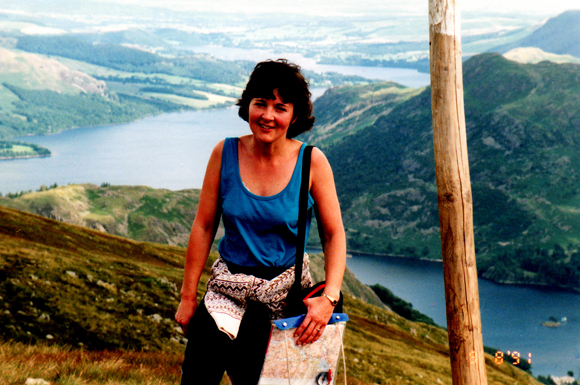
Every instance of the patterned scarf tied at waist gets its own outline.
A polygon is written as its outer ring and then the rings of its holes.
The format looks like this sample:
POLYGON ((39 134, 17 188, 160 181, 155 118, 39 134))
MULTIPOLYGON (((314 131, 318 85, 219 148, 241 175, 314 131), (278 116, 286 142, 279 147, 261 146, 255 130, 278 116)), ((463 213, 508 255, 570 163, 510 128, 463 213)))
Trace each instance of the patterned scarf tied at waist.
MULTIPOLYGON (((248 300, 256 301, 265 304, 271 312, 271 319, 283 318, 283 303, 294 281, 295 273, 295 267, 293 266, 271 280, 262 279, 251 275, 239 274, 232 274, 228 269, 226 263, 221 257, 212 265, 211 276, 207 284, 207 290, 204 301, 206 308, 215 321, 219 329, 227 334, 232 340, 236 338, 244 312, 247 308, 248 300)), ((301 287, 306 288, 312 286, 312 279, 308 268, 309 262, 308 256, 305 252, 301 287)))

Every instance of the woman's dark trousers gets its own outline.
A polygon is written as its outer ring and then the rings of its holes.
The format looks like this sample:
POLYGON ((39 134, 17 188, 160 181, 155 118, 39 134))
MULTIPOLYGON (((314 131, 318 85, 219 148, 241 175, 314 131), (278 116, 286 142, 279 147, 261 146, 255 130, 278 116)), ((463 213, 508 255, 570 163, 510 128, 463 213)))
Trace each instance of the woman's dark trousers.
POLYGON ((232 340, 223 332, 218 329, 213 319, 202 302, 198 307, 188 327, 188 339, 182 371, 182 385, 219 385, 225 371, 235 385, 254 385, 258 383, 269 339, 271 327, 268 310, 264 305, 254 302, 250 302, 242 320, 237 338, 232 340))

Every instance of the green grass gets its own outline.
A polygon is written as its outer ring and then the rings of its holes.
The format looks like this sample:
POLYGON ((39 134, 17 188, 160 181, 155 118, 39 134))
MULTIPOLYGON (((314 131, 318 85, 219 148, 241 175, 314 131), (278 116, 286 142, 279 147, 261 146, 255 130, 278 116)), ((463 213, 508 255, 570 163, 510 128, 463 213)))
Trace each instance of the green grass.
POLYGON ((31 146, 19 145, 15 145, 12 147, 12 151, 17 152, 19 152, 27 154, 33 154, 34 152, 33 148, 31 146))
POLYGON ((171 385, 179 383, 182 358, 180 354, 137 352, 111 351, 88 351, 80 349, 72 349, 56 345, 42 344, 33 345, 11 342, 0 343, 0 360, 2 364, 2 371, 0 375, 0 383, 4 385, 23 385, 28 378, 43 379, 54 384, 70 385, 77 384, 90 385, 99 384, 150 385, 171 385))
POLYGON ((0 197, 0 204, 48 217, 58 218, 67 222, 103 230, 109 233, 142 241, 152 241, 160 243, 186 246, 199 197, 199 190, 189 190, 175 191, 156 189, 140 186, 112 186, 102 187, 87 184, 63 186, 45 191, 28 194, 12 199, 0 197))
POLYGON ((0 296, 10 299, 11 303, 0 316, 0 321, 5 327, 0 333, 3 337, 19 341, 43 342, 49 333, 55 343, 72 347, 89 346, 93 349, 114 349, 160 351, 180 351, 180 334, 170 322, 178 300, 178 286, 181 279, 182 249, 133 242, 94 231, 90 232, 58 222, 34 219, 39 217, 23 217, 3 208, 1 225, 2 243, 0 254, 0 274, 3 278, 0 284, 0 296), (150 317, 158 313, 162 318, 162 322, 153 322, 150 317), (119 318, 112 323, 111 312, 119 318))
POLYGON ((168 101, 175 104, 190 107, 196 109, 205 109, 214 108, 225 104, 229 105, 233 105, 236 100, 233 98, 225 97, 217 95, 210 95, 207 100, 203 100, 176 95, 172 95, 161 93, 156 93, 148 92, 144 94, 150 96, 160 99, 168 101))
POLYGON ((17 96, 11 91, 8 88, 0 86, 0 97, 3 102, 2 103, 0 111, 3 113, 9 113, 13 111, 14 109, 13 103, 19 100, 17 96))
POLYGON ((48 156, 52 153, 47 149, 42 147, 35 144, 29 144, 21 142, 14 142, 4 141, 0 140, 0 159, 5 159, 20 158, 40 156, 48 156))

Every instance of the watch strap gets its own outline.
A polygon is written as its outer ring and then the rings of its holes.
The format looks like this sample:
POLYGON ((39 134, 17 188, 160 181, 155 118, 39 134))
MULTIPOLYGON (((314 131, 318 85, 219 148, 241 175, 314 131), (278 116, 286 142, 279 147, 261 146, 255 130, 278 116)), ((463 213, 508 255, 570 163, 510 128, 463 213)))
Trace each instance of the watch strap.
POLYGON ((325 297, 330 301, 333 306, 336 306, 338 304, 338 300, 333 298, 325 293, 320 294, 325 297))

